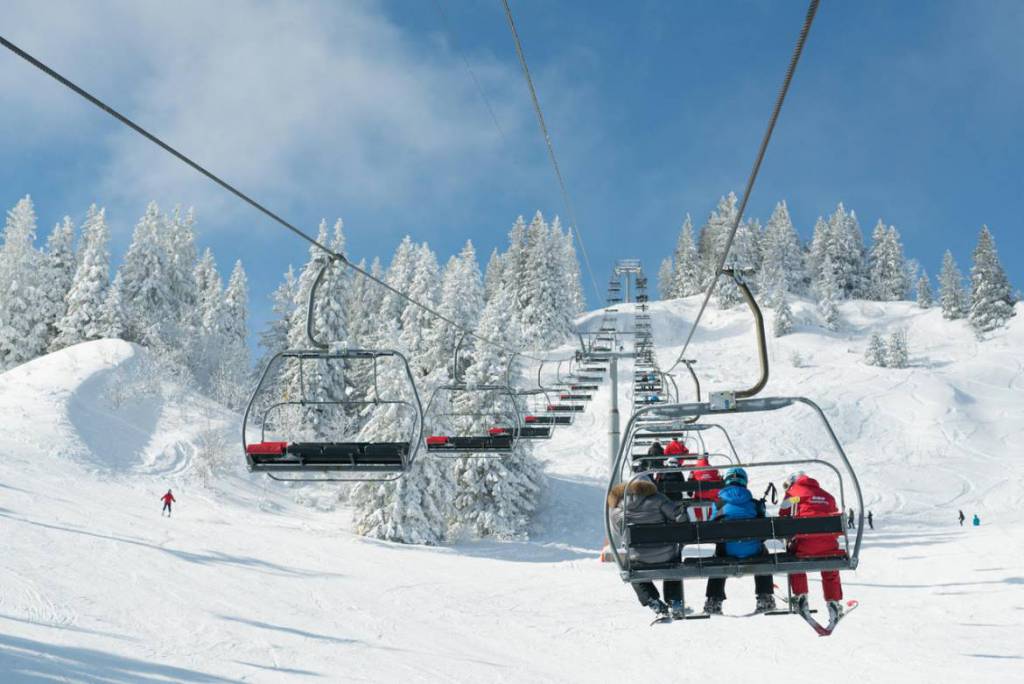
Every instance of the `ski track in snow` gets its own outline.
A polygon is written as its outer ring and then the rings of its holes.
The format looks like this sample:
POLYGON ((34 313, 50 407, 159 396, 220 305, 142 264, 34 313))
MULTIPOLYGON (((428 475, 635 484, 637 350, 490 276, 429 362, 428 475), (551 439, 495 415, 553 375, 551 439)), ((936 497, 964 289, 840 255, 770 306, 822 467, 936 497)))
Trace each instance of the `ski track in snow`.
MULTIPOLYGON (((1016 357, 1024 337, 1024 315, 980 345, 966 327, 906 304, 850 303, 841 308, 852 333, 843 338, 799 324, 794 335, 770 340, 773 369, 767 395, 805 394, 821 403, 854 463, 878 529, 866 532, 858 571, 844 574, 845 594, 862 605, 829 639, 818 639, 798 617, 715 619, 649 628, 650 617, 612 567, 595 561, 604 535, 602 515, 608 469, 609 383, 603 382, 584 414, 533 447, 549 474, 549 487, 529 542, 483 542, 436 548, 402 546, 354 537, 347 511, 319 512, 294 504, 291 489, 239 471, 206 489, 192 475, 200 431, 208 427, 237 430, 237 419, 198 397, 153 398, 115 409, 103 396, 140 351, 116 340, 79 345, 0 376, 0 682, 19 682, 550 681, 590 682, 627 667, 631 678, 707 676, 727 663, 732 677, 788 677, 794 661, 835 681, 1019 681, 1024 665, 1024 601, 1022 425, 1024 364, 1016 357), (871 369, 860 361, 868 336, 906 326, 914 366, 904 370, 871 369), (159 496, 171 485, 179 502, 171 519, 159 517, 159 496), (956 509, 983 516, 981 528, 956 526, 956 509), (807 359, 802 369, 788 362, 794 348, 807 359)), ((693 347, 704 391, 746 384, 757 373, 749 318, 741 309, 711 312, 693 347)), ((723 420, 745 460, 813 455, 823 435, 794 408, 791 413, 723 420)), ((651 305, 656 351, 664 366, 671 365, 699 301, 692 299, 651 305)), ((754 605, 749 578, 728 580, 726 613, 740 616, 754 605)), ((632 365, 622 363, 619 401, 624 428, 629 415, 632 365)), ((687 602, 700 609, 703 582, 686 582, 687 602)), ((820 581, 811 576, 811 602, 821 608, 820 581)), ((620 306, 619 328, 630 328, 631 306, 620 306)), ((811 315, 806 302, 793 303, 797 321, 811 315)), ((693 397, 688 377, 678 377, 684 401, 693 397)), ((752 469, 752 491, 764 487, 763 477, 752 469)))

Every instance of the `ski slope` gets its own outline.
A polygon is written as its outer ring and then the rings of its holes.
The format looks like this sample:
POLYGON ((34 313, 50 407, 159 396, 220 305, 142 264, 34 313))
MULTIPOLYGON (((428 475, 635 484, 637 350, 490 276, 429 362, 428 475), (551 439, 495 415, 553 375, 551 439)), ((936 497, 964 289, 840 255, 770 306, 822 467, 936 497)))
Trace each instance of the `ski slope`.
MULTIPOLYGON (((1020 681, 1024 666, 1024 468, 1019 460, 1024 444, 1024 314, 982 344, 965 327, 907 303, 849 302, 841 308, 847 326, 837 335, 819 329, 810 305, 796 303, 797 332, 771 342, 772 377, 765 395, 802 393, 820 402, 851 456, 878 529, 867 533, 859 571, 844 575, 845 593, 862 605, 829 639, 819 639, 798 617, 731 618, 649 627, 650 616, 611 567, 595 561, 603 539, 602 506, 608 469, 607 422, 611 391, 605 382, 586 413, 535 449, 550 474, 547 500, 529 542, 485 542, 438 548, 411 547, 352 536, 349 511, 296 503, 296 491, 244 472, 239 454, 237 471, 204 487, 196 471, 204 452, 225 441, 235 451, 239 418, 186 391, 123 395, 146 362, 144 350, 113 339, 79 345, 0 374, 0 682, 591 681, 625 672, 632 681, 715 677, 787 679, 805 674, 831 681, 1020 681), (912 367, 901 370, 867 367, 861 360, 869 335, 907 328, 912 367), (158 497, 171 486, 178 500, 173 519, 160 518, 158 497), (960 529, 955 520, 957 508, 982 516, 982 527, 960 529)), ((744 310, 710 310, 692 348, 705 389, 744 386, 757 375, 750 321, 744 310)), ((739 451, 752 459, 813 454, 822 435, 795 410, 792 420, 760 418, 728 426, 739 451)), ((698 304, 697 300, 652 303, 655 341, 662 365, 669 367, 698 304)), ((753 610, 752 581, 730 579, 725 613, 737 615, 753 610)), ((631 367, 623 363, 619 402, 627 416, 631 367)), ((703 602, 700 582, 686 583, 688 602, 703 602)), ((619 329, 629 329, 631 310, 621 305, 619 329)), ((601 311, 581 318, 581 326, 597 326, 601 311)), ((820 588, 812 579, 812 603, 820 605, 820 588)))

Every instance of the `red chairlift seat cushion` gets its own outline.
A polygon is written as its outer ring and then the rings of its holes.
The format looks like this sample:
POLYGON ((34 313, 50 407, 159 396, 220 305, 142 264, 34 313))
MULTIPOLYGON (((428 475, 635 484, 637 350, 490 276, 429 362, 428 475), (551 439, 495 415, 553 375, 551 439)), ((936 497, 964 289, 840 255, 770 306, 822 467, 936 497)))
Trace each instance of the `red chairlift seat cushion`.
POLYGON ((524 417, 524 422, 529 423, 536 423, 537 421, 537 417, 532 415, 528 415, 524 417))
POLYGON ((281 441, 276 441, 272 442, 263 442, 250 444, 246 446, 246 453, 257 455, 283 455, 286 451, 288 443, 281 441))
POLYGON ((499 436, 511 433, 512 430, 510 428, 502 427, 491 427, 488 432, 492 436, 499 436))
POLYGON ((425 442, 429 445, 442 445, 447 444, 450 440, 450 438, 446 436, 428 436, 425 442))

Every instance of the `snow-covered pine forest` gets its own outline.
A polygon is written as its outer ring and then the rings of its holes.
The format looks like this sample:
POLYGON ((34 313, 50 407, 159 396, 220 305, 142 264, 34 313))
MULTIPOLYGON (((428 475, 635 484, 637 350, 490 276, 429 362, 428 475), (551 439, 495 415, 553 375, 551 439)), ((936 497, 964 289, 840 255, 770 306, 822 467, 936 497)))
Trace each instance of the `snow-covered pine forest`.
MULTIPOLYGON (((1020 296, 1013 291, 998 256, 994 240, 987 226, 981 226, 967 283, 952 254, 947 250, 938 276, 938 299, 934 295, 928 269, 916 259, 905 257, 898 229, 878 219, 867 245, 856 212, 839 203, 829 216, 817 218, 810 241, 805 243, 791 220, 786 201, 779 201, 764 227, 757 218, 748 218, 740 225, 726 265, 741 272, 762 303, 775 309, 774 331, 777 337, 788 333, 793 327, 792 313, 787 300, 795 296, 814 300, 821 324, 833 331, 842 326, 838 302, 855 299, 889 302, 914 299, 922 309, 940 305, 945 319, 967 319, 978 336, 1002 326, 1014 315, 1013 306, 1020 296)), ((720 198, 717 206, 696 234, 691 217, 687 214, 672 254, 661 262, 658 279, 659 291, 664 299, 686 297, 704 291, 714 272, 739 207, 734 192, 720 198)), ((738 288, 724 279, 719 283, 716 300, 725 309, 740 303, 738 288)))
MULTIPOLYGON (((150 349, 147 384, 156 380, 194 389, 236 411, 244 407, 256 377, 275 354, 288 348, 306 348, 307 295, 324 257, 314 246, 306 263, 288 270, 273 295, 273 318, 258 334, 259 358, 250 359, 247 279, 242 263, 236 261, 225 285, 210 249, 199 251, 194 211, 176 208, 167 214, 151 202, 136 224, 129 248, 111 277, 110 234, 104 209, 90 206, 79 230, 69 216, 56 225, 43 247, 36 246, 38 231, 32 199, 27 196, 8 212, 0 258, 0 369, 5 370, 79 342, 116 337, 150 349)), ((442 265, 430 245, 403 238, 386 266, 377 258, 357 262, 392 286, 482 336, 515 349, 544 350, 564 343, 585 303, 572 231, 564 231, 557 216, 549 224, 538 211, 529 223, 519 216, 509 232, 506 252, 493 251, 483 272, 471 241, 442 265)), ((412 476, 395 483, 323 487, 318 499, 352 497, 359 532, 388 540, 430 544, 465 537, 517 538, 524 535, 544 483, 540 467, 524 446, 507 459, 419 459, 412 476)), ((408 356, 423 402, 437 386, 456 380, 452 358, 462 333, 398 296, 338 265, 332 268, 318 292, 315 327, 322 339, 353 348, 393 348, 408 356)), ((341 434, 369 439, 395 439, 396 416, 385 413, 348 415, 293 425, 313 441, 341 434)), ((509 360, 502 350, 463 339, 458 372, 470 384, 502 383, 509 360)), ((331 398, 366 390, 366 380, 355 367, 349 373, 322 373, 316 390, 331 398)), ((300 381, 293 367, 276 368, 264 390, 296 396, 300 381)), ((320 223, 318 241, 345 254, 344 228, 341 221, 320 223)), ((394 368, 384 368, 379 379, 381 392, 396 396, 407 390, 404 377, 394 368)), ((467 395, 460 399, 462 412, 483 411, 487 396, 467 395)), ((226 454, 213 460, 225 467, 238 453, 226 445, 226 454)), ((426 416, 429 427, 446 428, 442 415, 426 416)), ((489 425, 458 426, 485 430, 489 425)))

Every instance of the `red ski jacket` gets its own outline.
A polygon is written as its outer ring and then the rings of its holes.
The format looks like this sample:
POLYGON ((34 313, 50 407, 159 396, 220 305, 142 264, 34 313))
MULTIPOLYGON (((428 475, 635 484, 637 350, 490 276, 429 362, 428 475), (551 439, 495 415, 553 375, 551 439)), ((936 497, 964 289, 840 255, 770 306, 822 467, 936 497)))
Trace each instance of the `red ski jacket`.
MULTIPOLYGON (((804 474, 787 489, 779 512, 779 516, 806 517, 820 517, 834 515, 839 513, 833 496, 821 488, 818 481, 804 474)), ((839 550, 838 533, 823 533, 819 534, 796 535, 789 543, 789 551, 799 557, 811 557, 834 556, 839 550)))
POLYGON ((176 501, 171 493, 167 493, 161 497, 161 500, 164 504, 168 504, 176 501))
POLYGON ((664 455, 668 456, 689 454, 689 451, 686 446, 677 440, 673 440, 668 443, 664 449, 664 455))
MULTIPOLYGON (((692 471, 691 480, 712 483, 721 483, 721 476, 717 469, 711 468, 705 470, 698 470, 692 471)), ((714 501, 718 499, 719 488, 709 489, 704 489, 694 495, 694 499, 709 501, 714 501)), ((702 456, 697 460, 695 465, 700 466, 708 466, 709 462, 707 458, 702 456)))

